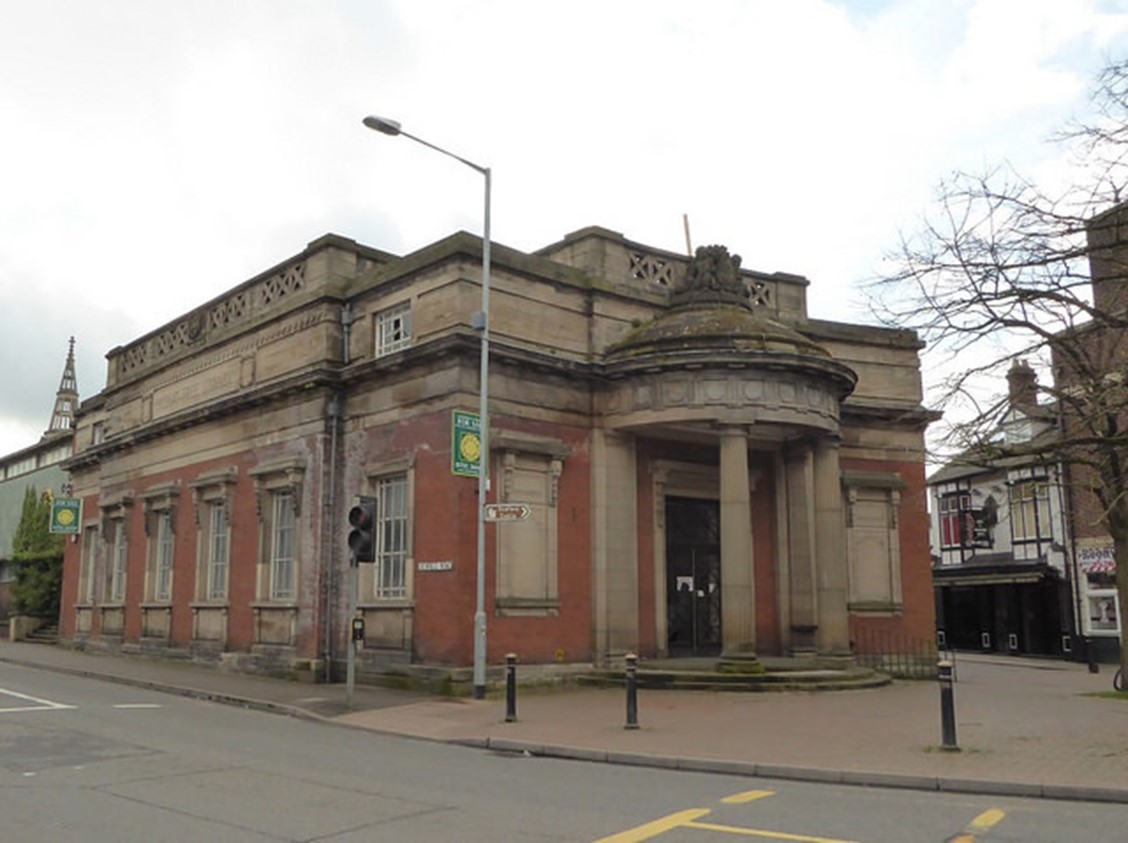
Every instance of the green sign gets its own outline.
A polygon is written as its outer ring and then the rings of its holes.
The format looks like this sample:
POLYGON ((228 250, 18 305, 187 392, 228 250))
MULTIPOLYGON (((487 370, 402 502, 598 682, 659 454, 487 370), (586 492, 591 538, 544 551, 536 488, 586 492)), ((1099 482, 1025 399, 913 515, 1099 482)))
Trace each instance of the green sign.
POLYGON ((81 501, 77 498, 69 498, 57 497, 52 500, 49 533, 78 534, 81 528, 81 501))
POLYGON ((480 419, 479 414, 453 410, 452 465, 452 472, 457 475, 472 476, 477 477, 479 472, 481 453, 480 419))

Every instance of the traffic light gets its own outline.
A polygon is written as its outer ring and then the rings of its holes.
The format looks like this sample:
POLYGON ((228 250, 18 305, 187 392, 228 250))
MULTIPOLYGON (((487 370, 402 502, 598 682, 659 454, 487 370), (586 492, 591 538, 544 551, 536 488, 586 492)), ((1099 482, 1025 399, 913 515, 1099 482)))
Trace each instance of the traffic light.
POLYGON ((348 536, 348 544, 354 562, 374 562, 375 539, 374 532, 375 527, 376 505, 375 499, 369 498, 360 498, 359 503, 351 508, 348 515, 350 530, 348 536))

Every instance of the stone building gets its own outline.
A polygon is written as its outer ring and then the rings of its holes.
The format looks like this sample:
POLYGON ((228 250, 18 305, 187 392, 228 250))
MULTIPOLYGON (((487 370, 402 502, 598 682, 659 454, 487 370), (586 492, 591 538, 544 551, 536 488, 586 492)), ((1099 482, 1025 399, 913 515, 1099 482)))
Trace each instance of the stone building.
MULTIPOLYGON (((700 248, 694 260, 634 243, 611 231, 589 227, 531 254, 494 245, 490 313, 490 501, 525 504, 527 520, 487 525, 485 583, 489 664, 515 651, 523 662, 603 662, 633 650, 648 658, 670 654, 847 655, 868 629, 929 641, 934 631, 922 431, 933 415, 922 407, 917 338, 911 333, 807 318, 807 279, 745 270, 723 247, 700 248)), ((85 511, 82 540, 67 547, 61 628, 63 638, 95 646, 223 660, 247 670, 321 670, 344 659, 348 622, 348 510, 360 496, 377 500, 375 562, 358 566, 358 613, 366 622, 361 671, 399 662, 460 666, 471 664, 476 591, 477 478, 471 466, 479 388, 481 240, 462 232, 401 257, 328 234, 294 257, 110 354, 106 387, 81 407, 69 470, 85 511)))

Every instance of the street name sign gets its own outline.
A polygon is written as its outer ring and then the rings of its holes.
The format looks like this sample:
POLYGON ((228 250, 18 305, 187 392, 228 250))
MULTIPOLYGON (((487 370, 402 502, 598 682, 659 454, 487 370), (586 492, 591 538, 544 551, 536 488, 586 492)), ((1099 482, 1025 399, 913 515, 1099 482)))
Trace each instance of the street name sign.
POLYGON ((484 505, 484 519, 491 522, 508 521, 520 521, 528 519, 532 511, 529 505, 521 503, 494 503, 484 505))

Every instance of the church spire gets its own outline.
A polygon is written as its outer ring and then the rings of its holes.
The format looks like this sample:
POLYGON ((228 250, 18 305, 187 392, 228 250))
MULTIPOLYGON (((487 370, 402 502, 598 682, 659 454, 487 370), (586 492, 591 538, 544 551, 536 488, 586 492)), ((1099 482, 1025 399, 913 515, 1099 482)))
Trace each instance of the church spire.
POLYGON ((51 436, 59 432, 71 430, 73 424, 78 401, 78 396, 74 358, 74 336, 69 340, 69 349, 63 373, 60 382, 49 427, 43 437, 51 436))

